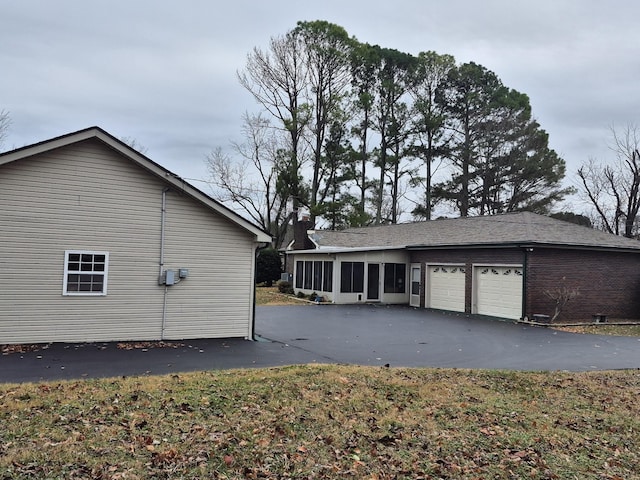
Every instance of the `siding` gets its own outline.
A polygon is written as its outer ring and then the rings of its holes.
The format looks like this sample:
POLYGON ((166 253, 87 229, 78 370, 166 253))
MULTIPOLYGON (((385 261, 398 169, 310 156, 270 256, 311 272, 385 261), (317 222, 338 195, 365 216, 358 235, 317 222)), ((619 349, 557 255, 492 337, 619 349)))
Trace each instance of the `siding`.
MULTIPOLYGON (((333 293, 321 292, 329 301, 339 304, 366 303, 368 273, 366 265, 373 263, 380 264, 379 302, 390 304, 407 304, 409 300, 410 287, 409 280, 410 269, 408 265, 408 255, 406 251, 390 250, 344 253, 335 253, 319 252, 315 254, 289 254, 287 261, 294 273, 293 282, 295 286, 295 261, 324 261, 333 260, 333 293), (341 262, 365 262, 364 283, 364 293, 340 293, 341 262), (407 269, 405 277, 405 283, 406 289, 405 293, 384 293, 384 263, 398 263, 407 264, 407 269)), ((312 293, 313 289, 301 289, 297 288, 294 290, 307 294, 312 293)))
MULTIPOLYGON (((91 140, 0 166, 0 343, 161 339, 164 287, 157 285, 160 249, 161 200, 164 183, 131 161, 115 153, 98 141, 91 140), (108 296, 94 297, 62 296, 64 253, 66 249, 109 251, 108 296)), ((165 263, 166 268, 188 267, 191 275, 182 283, 168 289, 166 338, 245 336, 249 335, 253 249, 251 236, 239 227, 207 209, 193 199, 169 191, 167 198, 167 217, 165 263)))

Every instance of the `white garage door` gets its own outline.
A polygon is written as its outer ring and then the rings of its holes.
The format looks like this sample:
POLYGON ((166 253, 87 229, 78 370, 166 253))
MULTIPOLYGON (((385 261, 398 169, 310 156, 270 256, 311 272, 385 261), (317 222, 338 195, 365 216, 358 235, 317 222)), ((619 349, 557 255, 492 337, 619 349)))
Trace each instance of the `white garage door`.
POLYGON ((427 306, 432 308, 462 312, 465 312, 465 267, 459 266, 433 265, 428 265, 428 274, 429 296, 427 306))
POLYGON ((475 274, 477 301, 477 313, 479 314, 512 319, 520 319, 522 314, 522 267, 478 267, 475 274))

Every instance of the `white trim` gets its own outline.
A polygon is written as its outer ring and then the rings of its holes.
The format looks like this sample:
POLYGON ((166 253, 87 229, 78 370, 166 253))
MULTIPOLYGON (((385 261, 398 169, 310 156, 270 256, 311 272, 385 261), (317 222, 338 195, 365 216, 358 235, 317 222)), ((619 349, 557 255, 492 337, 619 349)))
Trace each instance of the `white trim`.
MULTIPOLYGON (((472 314, 479 314, 479 310, 478 306, 479 300, 479 285, 478 270, 485 268, 507 268, 520 269, 524 275, 524 271, 523 264, 495 263, 472 263, 472 314)), ((520 300, 519 305, 520 312, 517 319, 522 318, 522 298, 524 282, 524 276, 521 280, 520 300)))
POLYGON ((109 257, 109 252, 101 251, 75 250, 65 250, 64 263, 63 285, 62 294, 64 296, 107 296, 108 277, 109 257), (75 274, 80 275, 102 275, 103 279, 102 287, 102 291, 98 292, 76 291, 68 291, 68 277, 75 274), (92 255, 90 256, 102 255, 105 257, 104 266, 104 270, 100 271, 98 270, 84 271, 80 269, 69 271, 70 255, 92 255))
POLYGON ((424 289, 425 299, 425 308, 435 308, 464 313, 466 309, 466 265, 463 263, 445 263, 435 262, 425 264, 425 285, 424 289), (432 292, 432 286, 433 282, 432 277, 432 273, 430 269, 435 267, 446 267, 451 268, 464 269, 464 275, 462 278, 462 299, 456 298, 458 304, 461 304, 458 309, 446 308, 442 306, 433 307, 432 292))
POLYGON ((419 307, 421 295, 420 290, 422 286, 422 263, 409 263, 409 282, 408 286, 409 292, 409 302, 410 306, 415 307, 419 307), (419 290, 417 295, 412 294, 413 281, 413 271, 417 269, 418 273, 418 280, 419 290))

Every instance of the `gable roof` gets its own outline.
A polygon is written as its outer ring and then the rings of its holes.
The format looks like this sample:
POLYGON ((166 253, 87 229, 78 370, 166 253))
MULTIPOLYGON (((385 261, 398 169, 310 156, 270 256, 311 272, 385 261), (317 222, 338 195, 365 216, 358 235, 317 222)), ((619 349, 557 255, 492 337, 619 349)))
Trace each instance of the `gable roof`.
POLYGON ((156 163, 99 127, 95 126, 0 154, 0 166, 29 157, 90 139, 97 139, 108 147, 124 156, 168 184, 185 193, 209 209, 221 215, 255 236, 257 242, 266 243, 271 242, 271 237, 257 226, 237 214, 175 174, 156 163))
POLYGON ((349 251, 383 249, 417 249, 459 247, 534 246, 549 246, 569 248, 608 249, 636 251, 640 252, 640 241, 610 234, 587 227, 529 212, 519 212, 492 216, 470 217, 450 219, 441 219, 422 222, 354 228, 338 231, 317 230, 308 232, 310 237, 320 251, 349 251))

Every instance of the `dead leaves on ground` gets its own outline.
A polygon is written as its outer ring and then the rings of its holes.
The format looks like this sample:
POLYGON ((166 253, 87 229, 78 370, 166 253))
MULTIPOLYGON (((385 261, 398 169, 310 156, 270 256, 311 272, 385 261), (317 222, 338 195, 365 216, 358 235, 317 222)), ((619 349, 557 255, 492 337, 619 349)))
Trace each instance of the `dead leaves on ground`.
POLYGON ((11 386, 0 386, 0 410, 5 428, 0 433, 0 470, 8 478, 93 478, 114 480, 138 478, 312 479, 479 478, 597 478, 602 479, 633 478, 640 452, 638 395, 640 383, 637 372, 586 374, 542 374, 309 366, 288 368, 11 386))

